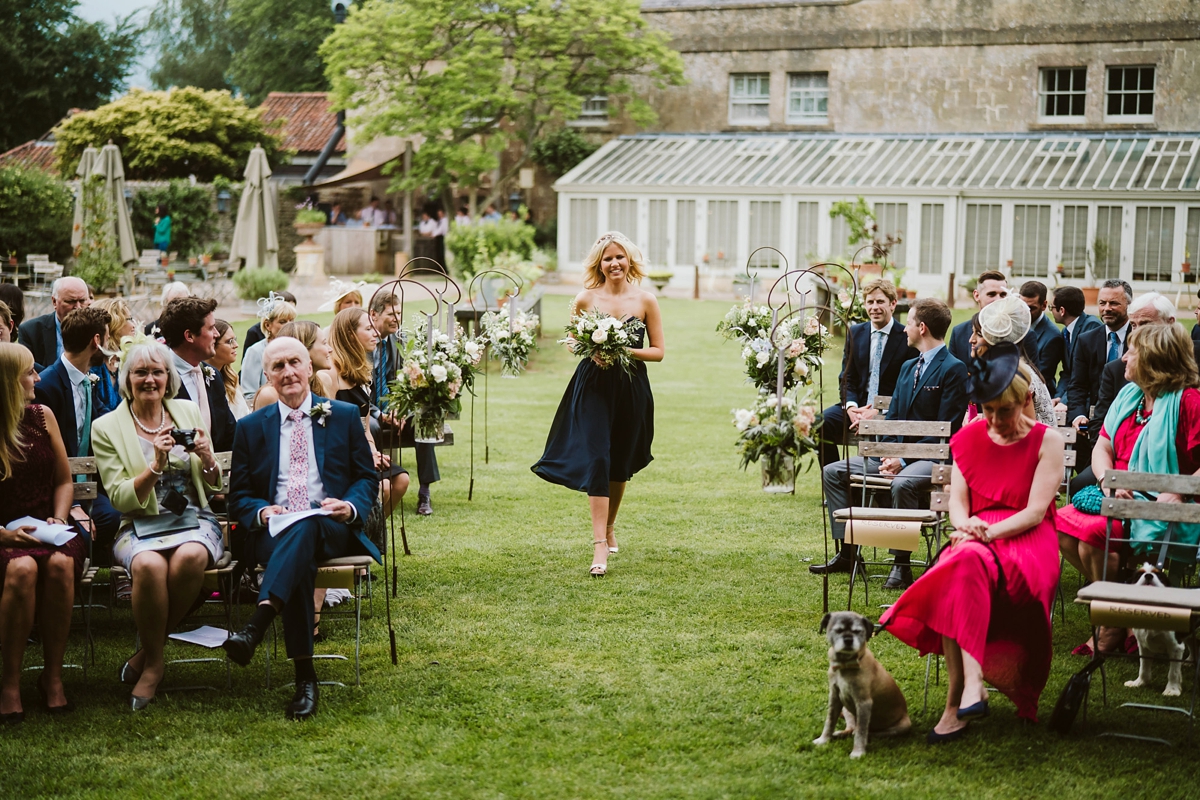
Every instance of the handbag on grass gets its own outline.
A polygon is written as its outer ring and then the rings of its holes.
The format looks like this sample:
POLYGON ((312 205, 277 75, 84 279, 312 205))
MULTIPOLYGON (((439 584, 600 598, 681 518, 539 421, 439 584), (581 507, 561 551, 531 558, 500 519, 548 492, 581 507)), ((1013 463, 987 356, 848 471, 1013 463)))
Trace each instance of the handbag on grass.
POLYGON ((193 508, 188 508, 182 514, 166 513, 135 518, 133 522, 133 533, 139 540, 163 537, 175 533, 199 529, 198 512, 193 508))

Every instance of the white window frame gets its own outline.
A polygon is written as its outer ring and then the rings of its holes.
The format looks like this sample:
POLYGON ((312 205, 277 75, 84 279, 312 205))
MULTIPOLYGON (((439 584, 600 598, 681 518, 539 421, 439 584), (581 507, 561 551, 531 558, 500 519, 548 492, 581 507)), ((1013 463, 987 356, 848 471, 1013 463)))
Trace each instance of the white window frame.
POLYGON ((1103 106, 1105 122, 1130 123, 1141 123, 1154 122, 1153 108, 1157 87, 1158 70, 1156 65, 1148 64, 1141 65, 1107 65, 1105 73, 1103 106), (1129 91, 1123 89, 1118 93, 1123 96, 1129 94, 1143 95, 1148 93, 1151 97, 1152 109, 1151 114, 1109 114, 1108 107, 1110 95, 1117 94, 1109 89, 1113 70, 1131 70, 1149 69, 1153 70, 1153 80, 1151 88, 1148 92, 1139 88, 1135 90, 1129 91))
POLYGON ((766 126, 770 124, 770 73, 761 72, 759 73, 731 73, 729 77, 729 121, 730 125, 749 126, 766 126), (762 116, 739 116, 736 110, 740 107, 745 108, 763 108, 766 113, 762 116), (750 95, 749 88, 751 81, 759 91, 750 95), (738 89, 739 80, 742 82, 742 89, 738 89))
POLYGON ((1039 69, 1038 92, 1038 122, 1048 124, 1084 122, 1086 117, 1087 66, 1064 66, 1062 67, 1044 67, 1039 69), (1065 96, 1071 98, 1080 97, 1084 103, 1080 114, 1056 114, 1046 113, 1049 100, 1065 96), (1052 90, 1047 88, 1048 77, 1054 73, 1057 82, 1061 78, 1063 73, 1069 73, 1072 86, 1070 90, 1063 91, 1059 86, 1052 90), (1083 89, 1075 90, 1074 85, 1075 73, 1082 70, 1084 77, 1083 89))
POLYGON ((802 73, 787 73, 787 93, 785 110, 786 122, 792 125, 824 125, 829 123, 828 107, 829 93, 828 72, 806 72, 802 73), (811 100, 814 109, 819 108, 823 99, 825 106, 824 112, 815 111, 811 113, 793 113, 793 99, 800 101, 801 106, 805 105, 805 100, 811 100), (802 79, 807 79, 816 82, 823 81, 825 86, 811 85, 792 85, 802 79))
POLYGON ((567 122, 568 127, 604 127, 610 124, 610 120, 608 108, 608 97, 604 95, 598 95, 584 99, 579 116, 575 119, 567 122))

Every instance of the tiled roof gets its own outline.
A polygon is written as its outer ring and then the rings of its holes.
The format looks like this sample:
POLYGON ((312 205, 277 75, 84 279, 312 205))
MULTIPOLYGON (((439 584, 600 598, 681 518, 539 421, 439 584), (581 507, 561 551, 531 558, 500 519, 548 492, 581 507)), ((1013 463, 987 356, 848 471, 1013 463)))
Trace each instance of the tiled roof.
POLYGON ((55 165, 54 152, 54 141, 31 140, 0 155, 0 167, 7 166, 22 166, 38 168, 57 175, 58 171, 55 165))
MULTIPOLYGON (((284 147, 300 153, 320 153, 336 128, 336 114, 329 109, 328 96, 323 92, 271 92, 262 104, 264 121, 270 122, 281 118, 285 120, 283 131, 285 135, 284 147)), ((335 152, 344 153, 346 148, 345 135, 335 148, 335 152)))

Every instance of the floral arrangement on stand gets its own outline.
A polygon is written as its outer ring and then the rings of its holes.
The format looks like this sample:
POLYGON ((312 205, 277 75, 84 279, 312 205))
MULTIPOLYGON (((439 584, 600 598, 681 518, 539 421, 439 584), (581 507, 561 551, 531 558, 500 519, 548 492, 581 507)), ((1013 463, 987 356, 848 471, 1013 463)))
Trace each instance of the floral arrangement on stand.
POLYGON ((634 318, 623 321, 601 312, 590 311, 574 315, 565 329, 566 337, 558 342, 567 345, 573 354, 582 358, 594 360, 604 370, 618 365, 628 374, 632 374, 633 360, 628 351, 635 335, 646 328, 641 320, 634 318))
POLYGON ((763 490, 770 493, 793 493, 798 459, 818 449, 813 433, 821 416, 810 395, 799 401, 793 396, 785 393, 781 399, 777 394, 760 391, 756 402, 750 408, 732 409, 733 423, 739 432, 737 444, 742 469, 747 468, 749 464, 761 462, 763 490))
POLYGON ((472 390, 476 368, 483 354, 483 346, 463 335, 461 327, 455 325, 454 336, 435 330, 431 319, 423 329, 419 325, 403 338, 403 366, 389 385, 388 406, 403 416, 412 415, 415 440, 420 443, 435 443, 443 441, 445 416, 460 413, 462 392, 472 390))
POLYGON ((865 309, 864 299, 860 290, 856 288, 851 290, 841 289, 832 297, 832 306, 840 321, 845 320, 848 326, 868 320, 868 316, 865 309))
POLYGON ((754 306, 748 301, 732 308, 717 326, 717 331, 728 339, 740 341, 743 345, 742 354, 745 364, 748 381, 761 391, 778 390, 778 349, 784 352, 784 391, 800 384, 807 385, 811 383, 813 374, 822 364, 821 356, 827 345, 828 331, 816 316, 794 316, 784 320, 782 328, 775 332, 774 344, 770 339, 772 328, 772 309, 767 306, 754 306))
POLYGON ((501 365, 501 376, 506 377, 517 377, 524 370, 532 351, 537 349, 537 332, 540 322, 537 315, 519 310, 515 316, 510 316, 510 307, 514 302, 511 298, 509 303, 497 312, 488 312, 483 315, 481 321, 482 334, 479 341, 491 348, 491 357, 500 359, 501 365))

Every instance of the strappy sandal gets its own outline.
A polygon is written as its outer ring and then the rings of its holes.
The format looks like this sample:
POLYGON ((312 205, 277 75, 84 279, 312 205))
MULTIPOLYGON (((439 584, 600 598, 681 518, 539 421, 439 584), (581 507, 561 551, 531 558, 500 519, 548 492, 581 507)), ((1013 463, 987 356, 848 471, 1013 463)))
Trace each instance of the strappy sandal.
MULTIPOLYGON (((590 575, 595 578, 600 578, 605 576, 607 572, 607 565, 605 564, 593 563, 589 571, 590 575)), ((594 545, 603 544, 607 544, 607 539, 601 540, 594 540, 594 545)))
MULTIPOLYGON (((613 534, 614 525, 606 525, 606 542, 610 541, 615 542, 615 537, 613 534)), ((613 554, 618 553, 619 549, 616 544, 610 544, 608 547, 608 553, 613 554)))

